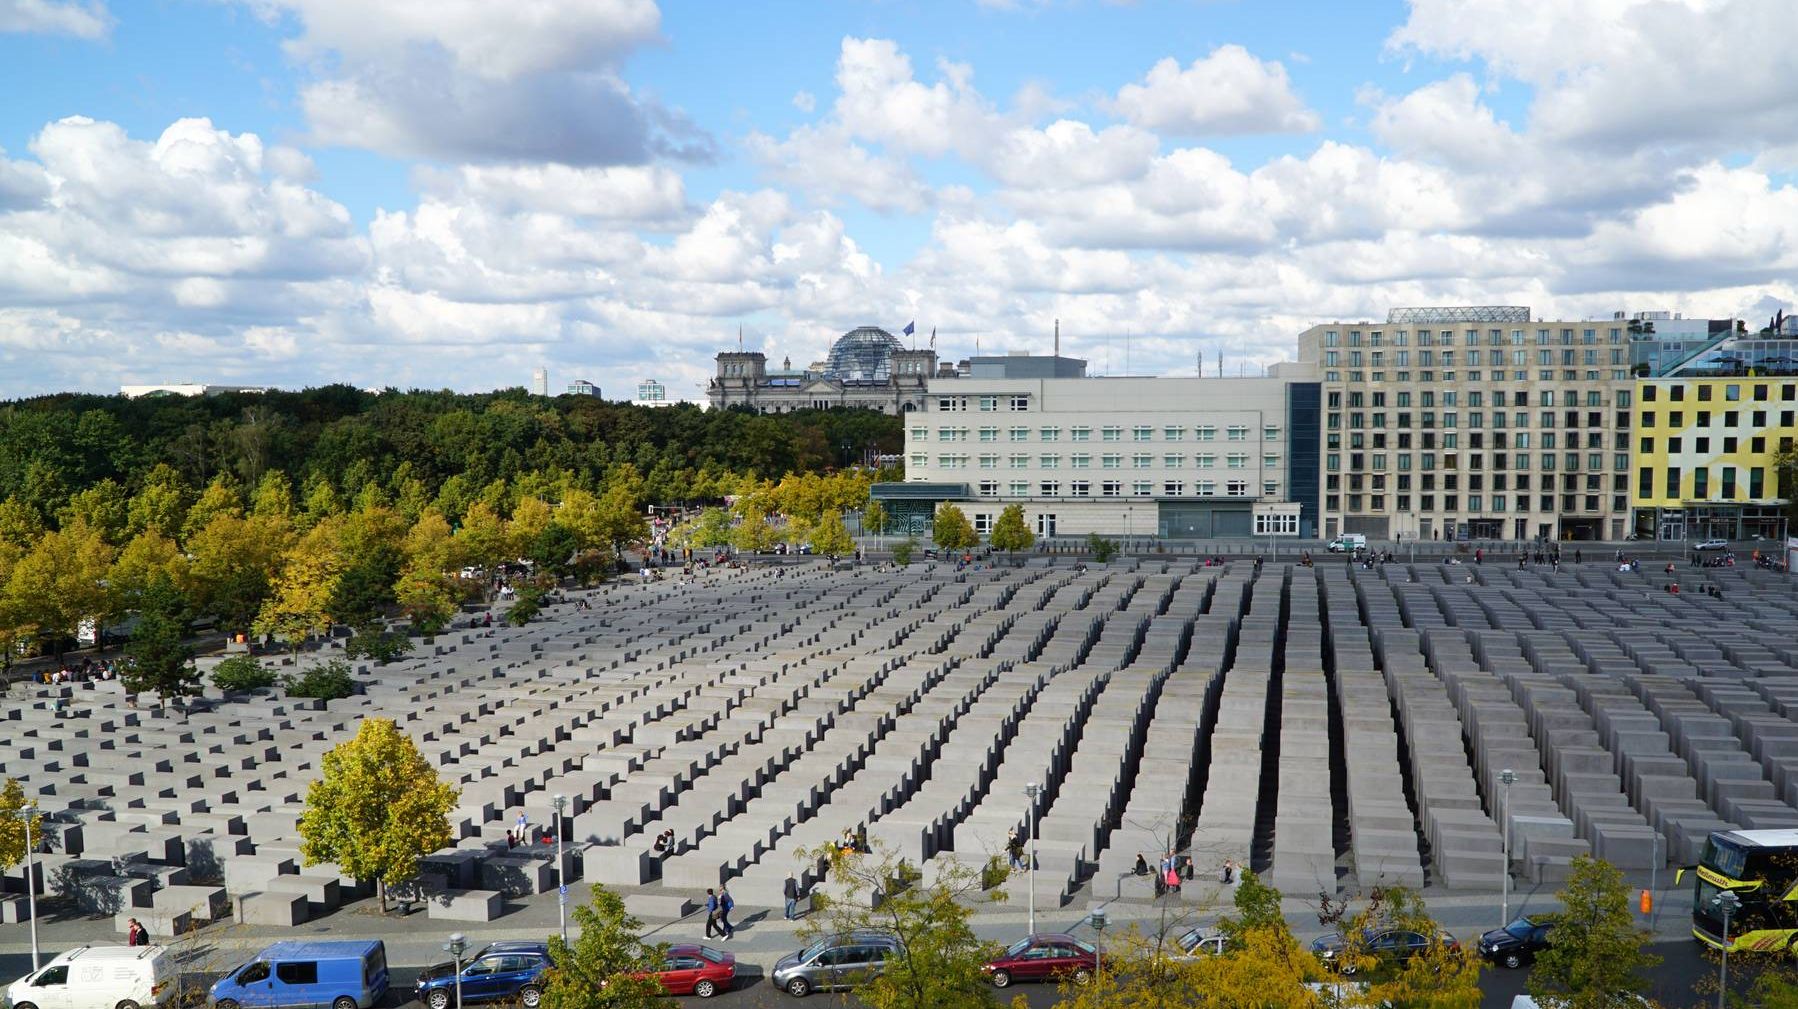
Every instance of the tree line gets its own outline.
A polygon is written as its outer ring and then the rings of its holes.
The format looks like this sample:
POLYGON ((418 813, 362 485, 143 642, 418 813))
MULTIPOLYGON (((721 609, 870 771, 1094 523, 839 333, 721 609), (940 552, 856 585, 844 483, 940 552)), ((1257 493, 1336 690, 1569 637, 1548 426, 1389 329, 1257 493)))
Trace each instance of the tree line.
POLYGON ((753 516, 759 539, 841 522, 842 511, 865 503, 871 474, 820 475, 864 453, 896 451, 899 420, 868 411, 811 411, 778 416, 680 406, 650 410, 580 397, 536 398, 522 394, 366 393, 340 386, 291 393, 127 400, 121 397, 56 396, 0 406, 0 664, 33 651, 59 656, 85 629, 99 632, 129 614, 161 638, 164 665, 182 664, 173 643, 193 620, 210 621, 220 633, 268 636, 295 645, 336 625, 382 634, 380 620, 397 612, 426 633, 443 627, 461 602, 492 592, 495 574, 520 559, 554 579, 602 577, 627 547, 648 537, 647 506, 737 502, 730 528, 753 516))

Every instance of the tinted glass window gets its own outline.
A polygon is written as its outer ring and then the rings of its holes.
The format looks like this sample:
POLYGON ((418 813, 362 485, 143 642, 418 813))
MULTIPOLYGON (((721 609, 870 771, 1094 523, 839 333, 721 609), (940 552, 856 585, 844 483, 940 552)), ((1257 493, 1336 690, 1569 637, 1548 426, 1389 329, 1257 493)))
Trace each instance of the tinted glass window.
POLYGON ((724 952, 711 947, 699 946, 699 951, 701 956, 715 963, 722 963, 726 955, 724 952))
POLYGON ((68 965, 60 965, 45 969, 33 985, 66 985, 68 977, 68 965))
POLYGON ((268 964, 263 962, 256 962, 246 966, 240 973, 238 979, 239 983, 251 983, 263 981, 269 979, 270 973, 268 964))
POLYGON ((277 965, 275 971, 277 979, 286 984, 301 985, 315 984, 318 980, 317 962, 285 962, 277 965))
POLYGON ((505 958, 501 957, 485 957, 466 967, 464 974, 469 975, 483 975, 497 972, 502 969, 505 958))

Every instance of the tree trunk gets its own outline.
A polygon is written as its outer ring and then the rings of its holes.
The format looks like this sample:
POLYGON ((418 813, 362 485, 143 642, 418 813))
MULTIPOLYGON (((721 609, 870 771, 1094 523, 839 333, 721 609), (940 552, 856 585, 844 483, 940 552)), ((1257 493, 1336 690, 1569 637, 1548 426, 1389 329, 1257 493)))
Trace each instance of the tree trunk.
POLYGON ((380 905, 380 909, 383 914, 387 913, 389 909, 388 904, 388 890, 387 885, 384 879, 378 879, 377 883, 380 905))

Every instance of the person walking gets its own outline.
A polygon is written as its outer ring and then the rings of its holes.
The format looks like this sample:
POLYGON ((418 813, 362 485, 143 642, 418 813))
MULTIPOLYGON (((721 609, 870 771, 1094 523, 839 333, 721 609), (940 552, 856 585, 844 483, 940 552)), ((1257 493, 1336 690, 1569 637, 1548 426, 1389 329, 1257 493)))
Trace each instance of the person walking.
POLYGON ((133 947, 148 946, 150 943, 147 930, 136 918, 128 918, 127 929, 127 946, 133 947))
POLYGON ((1010 869, 1021 869, 1025 868, 1023 857, 1023 842, 1016 829, 1012 828, 1008 833, 1008 838, 1006 844, 1010 869))
POLYGON ((705 938, 714 938, 720 931, 720 903, 716 891, 712 888, 707 888, 705 906, 706 915, 705 926, 705 938))
POLYGON ((529 837, 528 829, 529 823, 527 814, 522 807, 515 822, 514 831, 518 843, 528 843, 529 837))
POLYGON ((793 873, 789 872, 784 882, 785 918, 790 921, 796 920, 799 895, 799 888, 797 880, 793 873))
POLYGON ((721 939, 727 941, 734 938, 734 925, 729 921, 729 916, 734 907, 734 901, 728 890, 727 886, 721 885, 718 892, 718 921, 722 931, 721 939))

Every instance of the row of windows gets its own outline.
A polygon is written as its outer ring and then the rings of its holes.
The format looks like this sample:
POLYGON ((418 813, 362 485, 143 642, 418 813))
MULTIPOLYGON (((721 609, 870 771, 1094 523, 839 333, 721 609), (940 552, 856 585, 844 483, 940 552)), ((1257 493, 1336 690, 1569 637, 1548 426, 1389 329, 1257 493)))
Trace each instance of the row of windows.
MULTIPOLYGON (((1189 484, 1183 481, 1136 481, 1128 484, 1128 495, 1123 481, 1103 481, 1096 484, 1088 481, 1040 481, 1034 485, 1035 493, 1042 497, 1060 497, 1064 495, 1076 498, 1096 497, 1107 498, 1156 496, 1158 487, 1160 497, 1185 497, 1190 489, 1193 495, 1204 497, 1217 496, 1219 483, 1206 480, 1189 484)), ((982 481, 976 486, 979 497, 1029 497, 1034 487, 1030 481, 1013 481, 1003 485, 997 481, 982 481)), ((1230 480, 1222 483, 1224 497, 1244 497, 1249 495, 1250 482, 1246 480, 1230 480)), ((1278 495, 1279 481, 1263 481, 1262 495, 1272 497, 1278 495)))
MULTIPOLYGON (((1438 426, 1449 429, 1461 427, 1464 417, 1468 428, 1483 428, 1487 426, 1488 413, 1480 410, 1469 410, 1464 414, 1452 410, 1440 412, 1426 409, 1415 412, 1401 410, 1391 414, 1397 428, 1407 430, 1413 427, 1414 417, 1418 428, 1432 429, 1438 426)), ((1557 411, 1545 410, 1536 414, 1537 427, 1552 429, 1558 426, 1569 428, 1600 428, 1604 426, 1605 415, 1604 411, 1587 411, 1583 414, 1577 410, 1557 411)), ((1348 428, 1381 428, 1387 427, 1388 412, 1382 410, 1367 411, 1352 410, 1347 413, 1348 428)), ((1490 412, 1491 428, 1530 428, 1531 414, 1527 411, 1517 411, 1508 414, 1500 409, 1490 412)), ((1340 430, 1343 426, 1344 414, 1330 411, 1326 416, 1326 430, 1340 430)), ((1629 413, 1621 411, 1614 415, 1615 427, 1629 428, 1629 413)), ((1645 422, 1644 426, 1652 426, 1652 422, 1645 422)))
MULTIPOLYGON (((1772 386, 1768 383, 1755 383, 1750 386, 1751 399, 1756 402, 1765 402, 1769 400, 1772 386)), ((1668 402, 1683 402, 1686 397, 1686 385, 1677 383, 1666 386, 1668 402)), ((1731 383, 1723 385, 1723 400, 1729 402, 1739 401, 1742 396, 1742 384, 1731 383)), ((1711 402, 1716 385, 1711 383, 1695 385, 1695 395, 1698 402, 1711 402)), ((1798 399, 1798 384, 1785 383, 1780 385, 1780 402, 1791 402, 1798 399)), ((1656 402, 1661 386, 1654 384, 1645 384, 1642 389, 1642 399, 1644 403, 1656 402)))
POLYGON ((1299 515, 1295 512, 1284 512, 1280 513, 1256 513, 1253 517, 1255 535, 1297 535, 1299 528, 1299 515))
POLYGON ((1030 408, 1029 396, 1023 395, 1012 395, 1006 396, 992 395, 975 397, 961 396, 939 396, 936 400, 936 409, 940 412, 964 412, 970 410, 970 405, 982 412, 998 412, 1006 409, 1012 412, 1027 412, 1030 408))
MULTIPOLYGON (((1598 369, 1579 370, 1569 369, 1561 370, 1558 374, 1552 370, 1536 370, 1534 380, 1540 382, 1599 382, 1604 374, 1614 383, 1629 380, 1629 369, 1619 367, 1602 372, 1598 369)), ((1485 372, 1474 370, 1465 372, 1424 370, 1416 372, 1403 370, 1391 373, 1393 382, 1411 383, 1415 374, 1417 381, 1427 383, 1433 382, 1454 383, 1458 381, 1479 382, 1488 380, 1485 372)), ((1496 382, 1512 381, 1519 382, 1530 381, 1530 372, 1523 370, 1507 371, 1496 369, 1491 371, 1489 381, 1496 382)), ((1347 371, 1349 383, 1359 384, 1369 382, 1371 373, 1361 370, 1347 371)), ((1324 372, 1324 381, 1330 383, 1342 383, 1344 372, 1330 368, 1324 372)), ((1388 380, 1388 371, 1371 371, 1372 383, 1382 383, 1388 380)))
MULTIPOLYGON (((1490 468, 1495 471, 1536 469, 1555 470, 1560 459, 1560 468, 1570 471, 1580 471, 1582 459, 1586 471, 1603 471, 1607 456, 1601 452, 1586 453, 1583 457, 1580 452, 1544 452, 1537 455, 1518 453, 1492 453, 1490 468)), ((1463 464, 1472 472, 1485 468, 1485 456, 1481 453, 1447 453, 1421 452, 1416 457, 1418 470, 1431 471, 1438 469, 1438 459, 1443 470, 1461 469, 1463 464)), ((1412 470, 1413 454, 1401 453, 1391 457, 1381 452, 1367 453, 1349 452, 1348 467, 1351 471, 1371 470, 1378 472, 1387 470, 1389 457, 1395 462, 1397 471, 1412 470)), ((1342 454, 1328 452, 1325 457, 1325 472, 1336 472, 1342 469, 1342 454)), ((1627 471, 1630 465, 1627 453, 1617 453, 1609 456, 1612 469, 1627 471)))
MULTIPOLYGON (((1428 451, 1439 449, 1452 450, 1463 448, 1479 451, 1489 447, 1496 450, 1529 449, 1532 445, 1544 449, 1576 449, 1582 447, 1578 431, 1565 432, 1565 444, 1560 444, 1559 433, 1548 430, 1535 435, 1526 431, 1499 431, 1488 433, 1480 431, 1426 431, 1416 434, 1406 431, 1391 435, 1377 430, 1370 433, 1355 431, 1348 434, 1348 447, 1357 451, 1371 446, 1375 450, 1385 450, 1393 441, 1400 452, 1418 448, 1428 451)), ((1586 431, 1583 446, 1588 450, 1603 450, 1606 446, 1606 432, 1586 431)), ((1628 432, 1615 432, 1610 435, 1613 450, 1627 452, 1630 443, 1628 432)), ((1343 446, 1343 435, 1333 431, 1325 436, 1325 449, 1338 452, 1343 446)))
MULTIPOLYGON (((1767 467, 1739 467, 1727 465, 1717 467, 1717 486, 1713 487, 1711 467, 1700 467, 1688 471, 1691 478, 1689 486, 1683 481, 1687 473, 1677 466, 1666 467, 1662 472, 1663 498, 1679 500, 1684 499, 1688 489, 1690 498, 1696 500, 1711 500, 1715 489, 1723 500, 1736 499, 1744 486, 1738 482, 1739 471, 1746 469, 1746 498, 1760 499, 1766 496, 1767 467)), ((1655 498, 1654 471, 1647 466, 1638 470, 1638 497, 1645 499, 1655 498)))
MULTIPOLYGON (((1693 437, 1691 441, 1691 451, 1700 454, 1706 454, 1712 451, 1713 438, 1708 437, 1693 437)), ((1755 455, 1767 452, 1768 442, 1766 436, 1754 436, 1748 439, 1748 450, 1755 455)), ((1666 442, 1666 451, 1670 454, 1679 454, 1686 450, 1687 440, 1683 437, 1669 437, 1666 442)), ((1740 450, 1741 440, 1733 435, 1721 438, 1721 452, 1734 453, 1740 450)), ((1640 451, 1644 456, 1654 453, 1657 443, 1654 437, 1643 437, 1640 441, 1640 451)), ((1784 453, 1793 447, 1793 438, 1788 436, 1779 440, 1779 450, 1784 453)))
MULTIPOLYGON (((987 426, 976 429, 943 426, 935 429, 937 440, 951 442, 977 439, 982 442, 996 442, 1001 440, 1002 429, 996 426, 987 426)), ((1131 442, 1152 442, 1158 430, 1163 441, 1183 442, 1189 429, 1182 426, 1135 426, 1128 429, 1131 442)), ((1124 442, 1126 427, 1109 424, 1098 429, 1099 440, 1106 442, 1124 442)), ((1227 441, 1248 442, 1251 430, 1249 425, 1229 425, 1223 429, 1227 441)), ((1002 430, 1008 441, 1022 442, 1031 440, 1033 429, 1027 426, 1012 426, 1002 430)), ((1039 441, 1056 442, 1062 440, 1063 428, 1059 426, 1043 426, 1033 430, 1039 441)), ((1217 441, 1218 428, 1209 424, 1190 428, 1194 441, 1217 441)), ((1070 442, 1085 442, 1093 440, 1094 429, 1089 426, 1074 426, 1067 429, 1070 442)), ((930 440, 930 429, 922 425, 915 425, 909 431, 913 441, 930 440)), ((1274 424, 1262 427, 1263 441, 1278 441, 1280 428, 1274 424)))
MULTIPOLYGON (((1466 510, 1473 517, 1506 512, 1529 513, 1534 503, 1535 510, 1543 512, 1600 512, 1603 495, 1544 494, 1533 498, 1527 495, 1514 496, 1493 495, 1489 500, 1481 495, 1469 495, 1466 499, 1466 510)), ((1346 496, 1348 513, 1383 512, 1387 506, 1387 496, 1380 494, 1363 495, 1351 494, 1346 496)), ((1451 512, 1461 512, 1462 499, 1459 495, 1447 494, 1440 497, 1441 509, 1451 512)), ((1417 497, 1418 511, 1437 512, 1438 497, 1434 495, 1425 494, 1417 497)), ((1413 496, 1401 494, 1392 496, 1395 511, 1408 513, 1412 511, 1413 496)), ((1625 511, 1628 506, 1626 497, 1612 496, 1611 511, 1625 511)), ((1326 511, 1341 511, 1339 498, 1332 496, 1326 500, 1326 511)))
MULTIPOLYGON (((1489 346, 1500 346, 1508 343, 1513 346, 1526 345, 1526 330, 1510 329, 1507 337, 1505 330, 1489 329, 1484 331, 1484 343, 1489 346)), ((1453 346, 1457 342, 1455 330, 1425 330, 1416 331, 1416 341, 1419 346, 1453 346)), ((1349 331, 1348 346, 1355 347, 1362 346, 1364 338, 1367 346, 1376 347, 1384 345, 1383 331, 1349 331)), ((1462 333, 1460 341, 1465 347, 1479 346, 1482 342, 1482 331, 1470 328, 1462 333)), ((1599 342, 1598 329, 1587 328, 1579 331, 1578 342, 1583 345, 1593 345, 1599 342)), ((1548 345, 1554 342, 1552 329, 1540 328, 1535 330, 1535 345, 1548 345)), ((1624 331, 1620 326, 1606 329, 1604 340, 1610 344, 1622 344, 1624 331)), ((1409 330, 1397 330, 1392 335, 1391 346, 1407 346, 1411 339, 1409 330)), ((1575 329, 1561 328, 1558 343, 1565 347, 1575 343, 1575 329)), ((1340 331, 1325 331, 1325 346, 1332 347, 1342 345, 1340 331)))
MULTIPOLYGON (((1337 475, 1326 476, 1325 491, 1333 494, 1346 488, 1350 492, 1369 490, 1380 492, 1392 486, 1401 492, 1411 491, 1414 486, 1426 492, 1439 490, 1480 492, 1489 490, 1499 492, 1512 491, 1529 492, 1533 486, 1543 492, 1554 492, 1556 482, 1553 474, 1543 474, 1538 482, 1529 473, 1491 474, 1489 482, 1484 474, 1469 474, 1464 482, 1456 473, 1441 474, 1425 473, 1414 476, 1408 473, 1393 474, 1350 474, 1346 480, 1337 475)), ((1561 474, 1560 490, 1566 494, 1583 490, 1588 493, 1602 492, 1608 482, 1611 493, 1627 494, 1628 473, 1616 473, 1607 478, 1602 474, 1561 474)))
MULTIPOLYGON (((1014 454, 1003 457, 996 454, 983 454, 976 457, 965 454, 940 454, 936 456, 937 466, 944 468, 968 468, 972 463, 983 469, 999 469, 1002 457, 1009 469, 1039 468, 1046 469, 1060 469, 1065 456, 1058 454, 1047 454, 1034 457, 1024 454, 1014 454)), ((1188 457, 1181 455, 1165 455, 1158 457, 1148 454, 1138 454, 1129 457, 1129 469, 1148 469, 1158 465, 1168 469, 1183 469, 1188 457)), ((1252 456, 1245 453, 1233 453, 1223 456, 1226 469, 1243 469, 1248 467, 1252 456)), ((1125 457, 1114 454, 1098 456, 1101 469, 1124 469, 1125 457)), ((1092 469, 1093 455, 1074 454, 1066 457, 1071 469, 1092 469)), ((1196 469, 1216 469, 1218 455, 1202 454, 1191 457, 1196 469)), ((1281 457, 1272 453, 1261 456, 1262 468, 1273 469, 1279 466, 1281 457)), ((928 458, 924 453, 913 453, 914 465, 922 466, 928 458)))
MULTIPOLYGON (((1415 365, 1422 368, 1490 365, 1499 368, 1509 365, 1515 369, 1532 365, 1531 353, 1526 350, 1510 351, 1508 362, 1505 351, 1495 350, 1483 353, 1478 349, 1465 351, 1457 361, 1457 351, 1420 349, 1415 352, 1415 365)), ((1533 357, 1533 364, 1542 367, 1583 365, 1590 368, 1602 364, 1618 367, 1627 364, 1622 348, 1613 348, 1600 359, 1600 352, 1594 348, 1581 351, 1566 348, 1558 352, 1547 349, 1537 350, 1533 357)), ((1349 351, 1325 350, 1323 366, 1331 369, 1345 365, 1351 368, 1383 368, 1389 363, 1395 368, 1407 368, 1413 365, 1413 352, 1408 350, 1393 351, 1389 362, 1385 351, 1349 351)))
MULTIPOLYGON (((1743 426, 1743 410, 1721 410, 1719 418, 1716 412, 1709 410, 1697 410, 1692 412, 1696 426, 1702 428, 1711 427, 1715 416, 1721 427, 1734 428, 1743 426)), ((1652 428, 1657 426, 1658 419, 1664 416, 1669 427, 1683 428, 1686 422, 1687 412, 1683 410, 1668 410, 1664 414, 1653 410, 1642 410, 1640 416, 1641 428, 1652 428)), ((1764 410, 1748 411, 1748 426, 1756 429, 1765 428, 1768 422, 1769 412, 1764 410)), ((1787 410, 1780 413, 1780 426, 1793 427, 1794 411, 1787 410)))
MULTIPOLYGON (((1487 390, 1466 390, 1464 398, 1461 390, 1432 390, 1426 389, 1416 392, 1417 405, 1424 408, 1439 406, 1447 408, 1462 406, 1477 408, 1487 405, 1487 390)), ((1564 407, 1579 407, 1582 393, 1574 390, 1537 390, 1535 406, 1554 408, 1557 404, 1564 407)), ((1490 405, 1494 407, 1527 407, 1531 405, 1529 390, 1490 390, 1490 405)), ((1352 409, 1367 407, 1380 408, 1388 405, 1388 392, 1380 390, 1370 392, 1347 391, 1347 405, 1352 409)), ((1604 390, 1583 390, 1583 403, 1587 407, 1605 406, 1604 390)), ((1400 408, 1413 406, 1413 391, 1397 390, 1392 394, 1392 403, 1400 408)), ((1325 405, 1333 410, 1342 408, 1344 401, 1344 392, 1329 391, 1325 405)), ((1619 407, 1629 407, 1631 402, 1629 390, 1616 390, 1616 402, 1619 407)))

